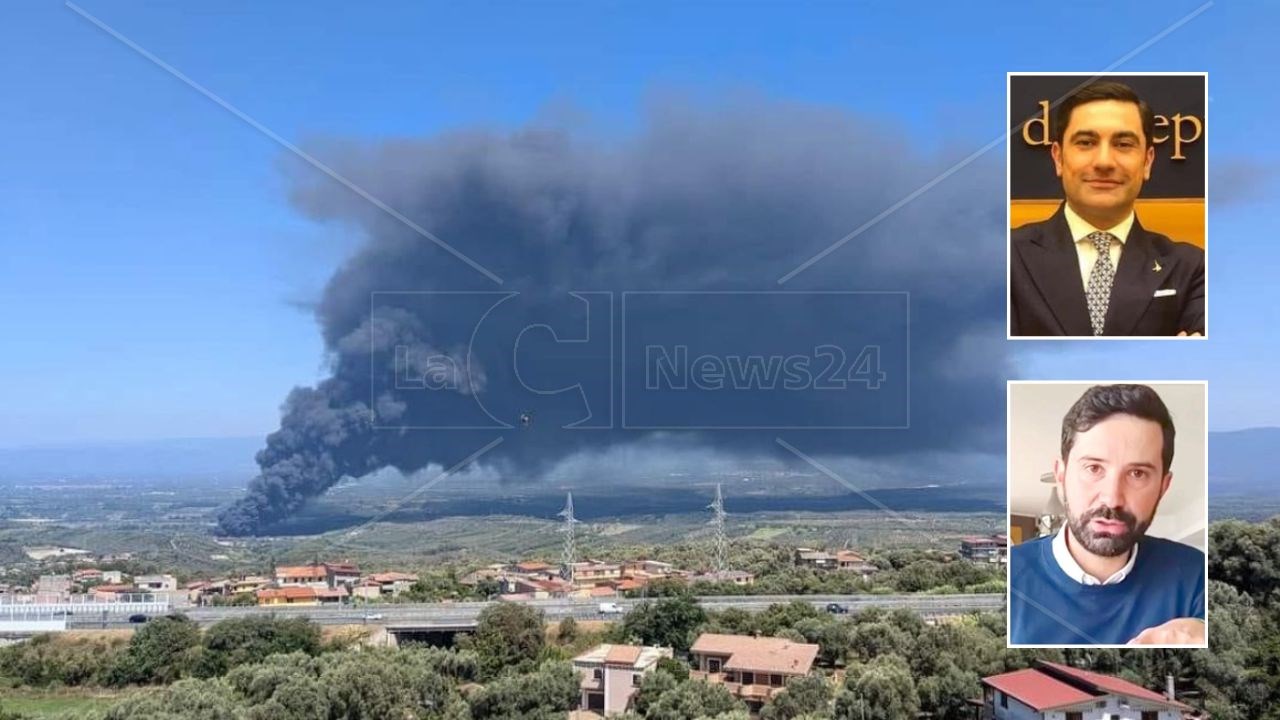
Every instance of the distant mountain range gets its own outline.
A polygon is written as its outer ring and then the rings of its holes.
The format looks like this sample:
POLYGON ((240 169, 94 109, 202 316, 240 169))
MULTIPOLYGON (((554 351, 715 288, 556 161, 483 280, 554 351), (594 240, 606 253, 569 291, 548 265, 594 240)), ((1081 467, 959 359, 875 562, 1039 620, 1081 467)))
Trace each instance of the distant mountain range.
MULTIPOLYGON (((246 481, 256 473, 254 454, 265 445, 262 436, 245 437, 173 439, 131 442, 74 444, 0 449, 0 482, 59 479, 80 479, 143 480, 184 478, 246 481)), ((1241 495, 1280 496, 1280 428, 1257 428, 1228 432, 1210 432, 1209 437, 1210 489, 1212 495, 1241 495)), ((992 478, 992 485, 1002 485, 1000 478, 992 478)))
POLYGON ((1209 461, 1210 491, 1212 495, 1238 495, 1255 494, 1269 496, 1280 496, 1280 428, 1273 427, 1209 433, 1209 461))

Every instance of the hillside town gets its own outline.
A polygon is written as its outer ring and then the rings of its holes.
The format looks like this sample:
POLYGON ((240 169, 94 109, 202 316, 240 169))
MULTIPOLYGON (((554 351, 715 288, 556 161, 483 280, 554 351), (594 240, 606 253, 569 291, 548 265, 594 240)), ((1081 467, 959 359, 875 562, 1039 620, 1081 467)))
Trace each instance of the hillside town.
MULTIPOLYGON (((65 552, 33 549, 38 567, 62 571, 41 573, 29 584, 0 582, 0 595, 7 603, 49 603, 76 597, 88 601, 110 602, 145 595, 166 597, 174 606, 198 606, 227 603, 269 606, 345 604, 394 601, 412 589, 420 579, 419 573, 384 568, 367 572, 348 559, 322 561, 301 565, 279 565, 268 573, 191 579, 182 582, 172 573, 135 574, 105 567, 132 559, 126 554, 97 555, 84 551, 65 552)), ((756 576, 747 570, 721 569, 692 570, 646 557, 618 561, 582 560, 565 563, 534 559, 484 565, 459 576, 457 581, 477 598, 512 601, 564 598, 615 598, 641 594, 653 581, 671 581, 689 585, 710 584, 748 588, 756 582, 756 576)), ((881 568, 855 550, 796 547, 790 550, 794 567, 823 572, 847 573, 865 579, 872 578, 881 568)), ((1004 535, 962 538, 956 555, 977 564, 1004 564, 1007 560, 1007 542, 1004 535)))

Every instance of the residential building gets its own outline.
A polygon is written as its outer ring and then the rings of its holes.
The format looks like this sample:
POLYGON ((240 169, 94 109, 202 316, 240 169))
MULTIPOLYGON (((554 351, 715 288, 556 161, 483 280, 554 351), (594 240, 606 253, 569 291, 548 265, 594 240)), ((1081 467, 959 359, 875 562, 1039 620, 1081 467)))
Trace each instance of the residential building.
POLYGON ((369 599, 376 599, 389 596, 394 597, 404 592, 413 586, 418 580, 418 575, 397 572, 373 573, 364 578, 351 589, 351 596, 369 599))
POLYGON ((540 574, 557 574, 559 570, 558 566, 553 565, 540 561, 524 561, 516 563, 511 569, 516 573, 529 575, 540 574))
POLYGON ((593 585, 620 580, 622 576, 622 570, 621 565, 614 563, 608 563, 593 561, 586 561, 573 563, 573 582, 578 585, 593 585))
POLYGON ((375 573, 368 577, 381 586, 384 594, 395 596, 410 589, 419 579, 417 575, 413 574, 391 571, 393 572, 375 573))
POLYGON ((839 550, 835 554, 837 568, 842 571, 849 572, 854 572, 860 574, 864 577, 868 577, 878 571, 878 567, 868 561, 862 555, 850 550, 839 550))
POLYGON ((801 547, 794 550, 794 565, 801 567, 806 567, 814 569, 833 569, 837 567, 837 560, 835 555, 830 554, 823 550, 801 547))
POLYGON ((95 601, 111 601, 124 598, 123 596, 135 595, 141 591, 131 585, 125 584, 102 584, 93 588, 90 593, 95 601))
POLYGON ((276 568, 274 575, 276 584, 281 587, 310 587, 316 589, 330 588, 328 571, 324 565, 314 564, 299 566, 281 566, 276 568))
POLYGON ((580 672, 580 684, 581 692, 579 709, 593 711, 606 716, 625 712, 629 707, 631 699, 645 675, 655 669, 659 659, 672 657, 672 649, 647 646, 603 644, 574 658, 573 667, 580 672))
POLYGON ((805 567, 821 570, 838 570, 859 573, 865 577, 875 572, 879 568, 868 562, 862 555, 850 550, 839 550, 833 553, 822 550, 801 547, 794 550, 794 563, 799 567, 805 567))
POLYGON ((184 586, 189 602, 196 604, 202 604, 214 597, 224 597, 232 594, 233 582, 227 579, 199 581, 189 583, 184 586))
POLYGON ((103 570, 100 578, 103 583, 116 584, 122 584, 124 576, 123 572, 118 570, 103 570))
POLYGON ((353 598, 358 598, 366 600, 376 600, 382 598, 382 586, 378 583, 370 579, 366 579, 352 586, 350 593, 353 598))
POLYGON ((975 562, 1002 563, 1007 563, 1007 535, 1000 534, 991 536, 970 536, 962 538, 960 548, 960 556, 975 562))
POLYGON ((784 638, 742 636, 705 633, 697 638, 690 650, 691 661, 694 669, 693 676, 711 682, 723 684, 730 692, 744 701, 752 713, 758 712, 763 704, 781 692, 790 678, 806 675, 810 672, 819 649, 817 644, 798 643, 784 638))
POLYGON ((706 582, 708 583, 729 582, 737 585, 746 586, 754 584, 754 575, 746 571, 729 570, 719 572, 715 571, 694 575, 690 578, 691 582, 706 582))
POLYGON ((319 604, 341 604, 345 602, 349 596, 347 589, 343 585, 335 588, 315 589, 316 599, 319 604))
POLYGON ((677 574, 678 570, 670 563, 646 559, 639 559, 620 563, 623 576, 633 576, 664 577, 677 574))
POLYGON ((983 695, 978 717, 982 720, 1190 720, 1197 717, 1192 708, 1174 699, 1171 691, 1163 695, 1119 678, 1038 660, 1035 667, 983 678, 983 695))
POLYGON ((278 588, 267 588, 256 591, 257 604, 261 606, 284 605, 318 605, 320 601, 317 596, 318 589, 307 586, 290 586, 278 588))
POLYGON ((649 577, 642 577, 628 576, 612 585, 617 593, 624 593, 630 591, 637 591, 643 589, 648 583, 649 577))
POLYGON ((37 595, 46 596, 60 596, 67 595, 70 591, 72 581, 69 575, 61 574, 56 575, 43 575, 39 576, 34 589, 37 595))
POLYGON ((524 596, 528 599, 560 598, 568 596, 574 592, 575 588, 573 584, 560 578, 540 579, 531 579, 520 577, 507 577, 504 583, 503 599, 513 599, 513 596, 524 596))
POLYGON ((149 592, 172 592, 177 590, 177 579, 172 575, 165 574, 161 575, 141 575, 134 578, 133 584, 142 591, 149 592))
POLYGON ((358 582, 361 578, 361 570, 353 563, 347 562, 323 564, 327 575, 327 583, 330 588, 346 587, 358 582))
POLYGON ((234 595, 245 593, 253 593, 270 585, 271 579, 260 576, 247 576, 239 580, 233 582, 231 588, 231 594, 234 595))
POLYGON ((73 571, 72 576, 73 581, 79 583, 92 583, 103 581, 102 571, 95 568, 84 568, 73 571))

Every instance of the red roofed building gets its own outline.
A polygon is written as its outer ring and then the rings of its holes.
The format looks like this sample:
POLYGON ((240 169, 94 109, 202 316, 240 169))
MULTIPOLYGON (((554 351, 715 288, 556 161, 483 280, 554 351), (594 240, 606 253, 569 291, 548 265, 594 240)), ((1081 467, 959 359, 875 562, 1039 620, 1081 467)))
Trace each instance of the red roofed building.
POLYGON ((975 562, 1007 563, 1007 536, 1003 534, 988 536, 968 536, 961 539, 960 556, 975 562))
POLYGON ((764 703, 782 691, 788 679, 809 674, 820 647, 815 644, 799 643, 783 638, 745 636, 704 633, 699 636, 690 649, 693 668, 692 677, 724 685, 731 693, 745 701, 752 713, 758 712, 764 703))
POLYGON ((328 584, 332 588, 344 587, 358 582, 361 577, 361 571, 355 564, 348 561, 337 563, 325 563, 323 564, 326 571, 328 584))
POLYGON ((256 595, 258 604, 262 606, 269 605, 318 605, 317 589, 312 587, 289 586, 278 588, 268 588, 257 591, 256 595))
POLYGON ((1174 699, 1118 678, 1054 663, 1038 661, 1036 667, 988 677, 982 679, 984 693, 979 718, 983 720, 1188 720, 1199 717, 1192 708, 1174 699))
POLYGON ((848 572, 855 572, 865 577, 869 576, 878 571, 878 567, 871 563, 858 553, 850 550, 839 550, 835 554, 838 569, 848 572))
POLYGON ((120 584, 113 584, 109 585, 99 585, 94 588, 91 593, 95 601, 108 601, 117 599, 120 596, 138 593, 141 592, 132 585, 120 584))
POLYGON ((653 671, 659 659, 672 657, 673 651, 669 648, 611 644, 602 644, 574 658, 573 665, 580 675, 580 710, 591 711, 607 716, 623 712, 629 708, 631 699, 646 673, 653 671))
POLYGON ((347 600, 349 594, 346 588, 341 586, 331 589, 319 589, 315 590, 316 600, 321 604, 341 604, 347 600))
POLYGON ((642 589, 647 583, 647 578, 643 579, 632 577, 627 577, 617 582, 614 586, 618 592, 624 592, 638 590, 642 589))
POLYGON ((320 589, 329 587, 328 572, 324 565, 305 565, 303 566, 281 566, 276 568, 275 575, 276 584, 282 587, 308 587, 320 589))
POLYGON ((394 597, 410 589, 418 580, 418 575, 392 571, 372 574, 367 576, 352 588, 351 594, 356 597, 375 599, 389 596, 394 597))

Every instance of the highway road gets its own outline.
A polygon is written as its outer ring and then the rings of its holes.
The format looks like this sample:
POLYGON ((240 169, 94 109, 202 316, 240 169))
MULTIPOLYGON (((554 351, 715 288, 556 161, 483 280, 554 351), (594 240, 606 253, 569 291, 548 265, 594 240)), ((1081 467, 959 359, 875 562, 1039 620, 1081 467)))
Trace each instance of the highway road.
MULTIPOLYGON (((173 607, 204 626, 224 619, 249 616, 304 617, 323 625, 369 624, 393 628, 462 628, 474 625, 480 613, 495 602, 415 603, 381 603, 351 606, 201 607, 173 607)), ((927 615, 957 614, 980 611, 996 611, 1003 608, 1005 595, 999 594, 942 595, 905 595, 710 596, 698 598, 699 603, 708 610, 739 609, 750 612, 759 612, 774 604, 797 601, 806 602, 821 609, 834 602, 854 613, 873 607, 892 609, 905 608, 927 615)), ((600 602, 615 602, 626 613, 645 600, 639 599, 596 599, 575 598, 521 601, 522 603, 542 610, 550 621, 570 617, 580 620, 616 619, 620 616, 599 613, 600 602)), ((68 628, 127 627, 127 617, 112 615, 104 620, 100 614, 78 614, 68 617, 68 628)))

